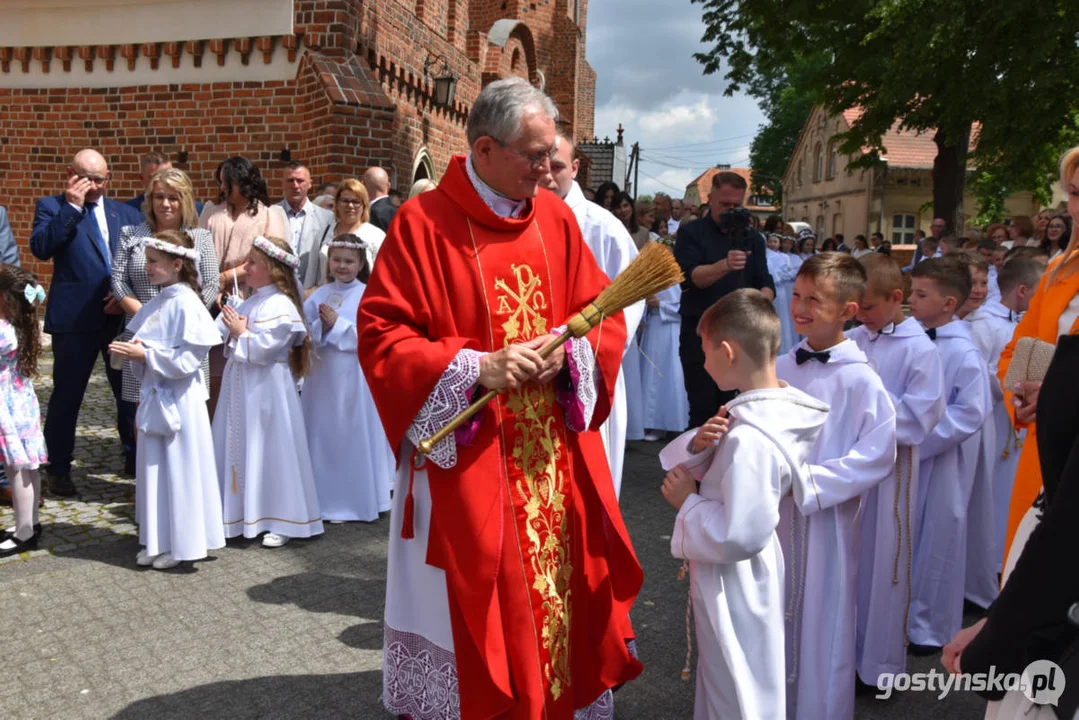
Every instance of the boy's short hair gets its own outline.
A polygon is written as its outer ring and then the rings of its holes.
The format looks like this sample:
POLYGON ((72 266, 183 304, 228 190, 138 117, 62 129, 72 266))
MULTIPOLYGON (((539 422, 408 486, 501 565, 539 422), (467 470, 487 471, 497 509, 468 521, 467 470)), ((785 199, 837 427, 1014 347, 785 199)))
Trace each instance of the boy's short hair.
POLYGON ((803 263, 797 275, 815 280, 823 278, 832 280, 835 286, 837 301, 841 303, 859 302, 866 289, 867 280, 866 271, 851 254, 838 252, 815 253, 803 263))
POLYGON ((984 272, 988 272, 989 263, 987 259, 978 252, 971 250, 962 250, 954 253, 955 259, 965 265, 973 271, 976 269, 984 272))
POLYGON ((1044 265, 1031 257, 1018 256, 1014 257, 1002 266, 998 274, 997 281, 1001 294, 1006 294, 1020 285, 1026 285, 1032 288, 1036 288, 1046 270, 1044 265))
POLYGON ((978 241, 977 246, 978 250, 984 250, 995 251, 998 246, 990 239, 985 238, 978 241))
MULTIPOLYGON (((960 249, 960 239, 953 235, 948 235, 941 238, 939 244, 942 246, 946 246, 955 251, 960 249)), ((943 248, 941 252, 944 252, 943 248)))
POLYGON ((923 261, 916 265, 911 274, 911 278, 925 278, 932 281, 943 295, 955 297, 957 302, 957 308, 965 303, 972 290, 972 277, 968 265, 957 259, 950 257, 932 258, 923 261))
POLYGON ((859 264, 863 267, 866 275, 866 293, 871 292, 882 297, 890 295, 895 291, 903 289, 903 279, 902 272, 897 262, 890 256, 879 253, 873 253, 865 255, 858 259, 859 264))
POLYGON ((698 334, 714 345, 718 345, 725 340, 737 343, 757 366, 776 360, 781 342, 781 324, 773 303, 757 289, 744 288, 730 292, 707 309, 698 323, 698 334))

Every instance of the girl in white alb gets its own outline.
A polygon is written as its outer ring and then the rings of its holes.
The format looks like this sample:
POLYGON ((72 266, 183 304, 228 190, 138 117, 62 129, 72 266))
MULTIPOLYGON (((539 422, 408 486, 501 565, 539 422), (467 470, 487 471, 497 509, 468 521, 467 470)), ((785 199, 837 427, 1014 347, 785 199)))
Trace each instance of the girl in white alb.
POLYGON ((344 234, 328 244, 328 269, 331 282, 320 287, 305 301, 304 311, 313 341, 316 355, 311 372, 306 379, 301 399, 319 502, 323 518, 332 522, 357 521, 371 522, 390 509, 390 490, 396 474, 396 463, 358 361, 355 318, 369 272, 365 255, 366 245, 357 235, 344 234))
POLYGON ((265 532, 262 542, 265 547, 280 547, 294 537, 307 538, 323 533, 323 529, 296 380, 307 373, 311 345, 303 319, 301 293, 294 273, 300 262, 284 239, 256 237, 245 265, 246 285, 254 291, 251 297, 234 309, 231 302, 223 308, 217 322, 226 344, 225 354, 228 358, 213 422, 213 434, 224 508, 225 537, 245 536, 251 539, 265 532))
POLYGON ((140 383, 140 401, 135 423, 139 434, 136 459, 136 518, 141 548, 136 559, 137 564, 166 570, 184 561, 204 559, 210 550, 224 547, 220 493, 207 405, 209 394, 200 368, 210 349, 222 343, 214 322, 199 295, 197 264, 199 257, 192 240, 184 232, 165 231, 145 240, 146 276, 161 292, 141 307, 127 327, 133 336, 129 342, 112 342, 109 351, 130 361, 133 373, 140 383))

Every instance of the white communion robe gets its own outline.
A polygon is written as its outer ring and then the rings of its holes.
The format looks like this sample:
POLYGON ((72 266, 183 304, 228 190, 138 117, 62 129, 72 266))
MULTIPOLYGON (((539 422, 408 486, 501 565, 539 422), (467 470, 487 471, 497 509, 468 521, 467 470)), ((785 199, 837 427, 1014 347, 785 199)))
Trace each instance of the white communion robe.
POLYGON ((877 372, 896 409, 897 460, 893 472, 878 486, 867 491, 862 499, 857 614, 857 672, 863 682, 875 687, 882 673, 898 674, 906 671, 908 614, 911 595, 910 585, 913 556, 913 525, 918 483, 919 447, 945 412, 943 363, 935 346, 916 319, 908 318, 898 325, 890 324, 875 334, 862 326, 851 330, 848 335, 866 355, 870 364, 877 372))
POLYGON ((966 556, 967 514, 979 456, 980 430, 985 423, 990 409, 990 388, 985 362, 971 340, 969 323, 954 320, 936 330, 936 344, 944 365, 944 383, 947 406, 944 416, 921 446, 917 510, 914 535, 915 543, 909 635, 910 642, 922 645, 940 647, 949 642, 962 627, 966 556))
MULTIPOLYGON (((620 220, 603 207, 587 200, 578 184, 574 182, 565 199, 578 221, 584 240, 601 268, 611 280, 625 270, 638 253, 635 243, 620 220)), ((626 361, 632 356, 637 359, 636 335, 645 310, 645 304, 643 300, 623 310, 627 330, 627 338, 622 370, 617 378, 613 402, 608 418, 601 426, 600 431, 609 463, 617 497, 621 488, 629 412, 627 393, 632 386, 634 390, 634 402, 639 405, 640 396, 637 378, 626 376, 637 364, 626 361)), ((631 439, 641 439, 644 431, 642 427, 631 439)))
POLYGON ((829 413, 828 405, 796 389, 788 387, 745 391, 727 405, 733 421, 730 432, 715 446, 694 456, 691 449, 695 429, 683 434, 659 453, 664 471, 682 464, 700 483, 699 492, 690 495, 678 513, 671 541, 672 555, 689 561, 691 594, 695 619, 698 654, 694 716, 697 720, 720 718, 782 718, 786 707, 786 679, 783 622, 784 560, 776 531, 781 499, 797 485, 796 495, 812 494, 807 458, 829 413))
POLYGON ((773 302, 781 322, 781 342, 779 351, 780 355, 786 354, 800 341, 800 337, 795 330, 790 310, 792 295, 793 285, 802 262, 801 258, 793 254, 767 249, 767 256, 768 270, 775 284, 776 296, 773 302))
POLYGON ((852 340, 846 340, 830 348, 828 363, 811 360, 798 366, 794 351, 777 359, 777 376, 833 408, 809 457, 812 493, 785 498, 781 503, 779 536, 787 566, 786 581, 787 717, 809 720, 853 718, 854 709, 856 660, 856 609, 860 496, 893 474, 896 460, 896 413, 890 397, 864 354, 852 340))
POLYGON ((643 406, 643 424, 646 429, 674 432, 683 432, 689 423, 689 407, 679 352, 681 324, 680 307, 681 287, 676 285, 657 294, 660 307, 648 309, 641 341, 641 350, 645 358, 641 364, 641 394, 643 406))
POLYGON ((200 296, 184 282, 169 286, 141 307, 127 327, 134 339, 143 343, 146 362, 131 362, 131 368, 140 382, 140 403, 135 422, 139 433, 136 457, 136 520, 139 527, 139 541, 151 557, 168 552, 177 560, 190 561, 205 558, 210 550, 224 547, 221 502, 213 440, 206 401, 210 397, 200 368, 211 347, 221 344, 221 338, 200 296))
POLYGON ((271 284, 257 289, 236 311, 248 320, 248 328, 241 337, 231 339, 219 316, 218 321, 221 337, 226 339, 226 362, 218 404, 212 425, 224 510, 225 537, 255 537, 266 531, 284 536, 303 538, 321 534, 323 530, 300 401, 288 361, 290 348, 302 343, 307 333, 302 317, 290 299, 271 284))
POLYGON ((990 418, 996 442, 995 450, 992 456, 993 552, 995 572, 1000 572, 1003 566, 1004 549, 1011 495, 1022 447, 1026 434, 1025 428, 1017 432, 1005 405, 1003 392, 997 375, 1000 355, 1012 338, 1021 316, 995 300, 987 300, 983 305, 968 316, 972 340, 981 353, 987 364, 993 406, 990 418))
POLYGON ((316 489, 323 520, 372 522, 390 509, 390 493, 396 472, 396 462, 386 437, 371 394, 358 362, 355 320, 365 284, 355 280, 347 285, 336 281, 320 287, 305 301, 304 310, 316 354, 311 372, 306 378, 301 400, 316 489), (319 306, 324 303, 335 309, 339 315, 331 330, 326 332, 319 316, 319 306))

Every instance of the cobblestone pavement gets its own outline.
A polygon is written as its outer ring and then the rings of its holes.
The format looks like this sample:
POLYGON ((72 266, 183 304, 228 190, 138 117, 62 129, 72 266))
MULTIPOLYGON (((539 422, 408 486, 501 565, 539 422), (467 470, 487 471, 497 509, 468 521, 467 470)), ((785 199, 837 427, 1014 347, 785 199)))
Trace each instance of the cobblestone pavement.
MULTIPOLYGON (((119 476, 122 466, 119 442, 111 424, 115 412, 103 371, 98 367, 80 421, 74 478, 82 495, 69 501, 49 498, 42 514, 44 548, 0 565, 0 606, 6 610, 3 650, 10 663, 0 687, 0 715, 6 718, 114 718, 137 720, 168 718, 290 719, 297 718, 386 718, 381 705, 381 635, 388 522, 329 525, 323 537, 270 550, 250 541, 234 541, 205 561, 163 572, 135 567, 137 545, 133 523, 133 480, 119 476)), ((669 555, 669 539, 674 513, 659 494, 658 443, 630 443, 621 504, 647 578, 633 614, 645 674, 616 694, 616 713, 621 720, 691 718, 694 684, 679 678, 686 654, 685 629, 686 584, 676 580, 679 563, 669 555)), ((950 695, 940 701, 931 693, 907 694, 883 702, 859 697, 856 716, 869 719, 981 718, 985 705, 970 693, 950 695)), ((911 670, 939 669, 938 658, 912 659, 911 670)), ((46 400, 50 383, 43 378, 38 390, 46 400)), ((10 525, 11 510, 4 508, 0 520, 10 525)))

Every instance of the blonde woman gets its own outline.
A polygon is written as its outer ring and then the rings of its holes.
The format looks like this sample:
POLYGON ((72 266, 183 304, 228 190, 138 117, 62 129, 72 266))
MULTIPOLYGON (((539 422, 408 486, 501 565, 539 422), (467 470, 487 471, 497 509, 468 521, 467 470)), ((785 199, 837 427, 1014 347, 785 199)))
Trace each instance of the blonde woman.
POLYGON ((328 231, 321 244, 319 273, 320 283, 326 282, 328 263, 328 245, 334 238, 346 234, 356 234, 367 246, 366 252, 368 267, 373 269, 378 250, 385 238, 385 232, 370 223, 370 203, 368 194, 362 182, 355 178, 349 178, 339 183, 335 197, 334 210, 337 221, 328 231))
POLYGON ((423 193, 436 189, 437 185, 434 181, 428 178, 423 178, 413 183, 409 195, 409 200, 423 193))
MULTIPOLYGON (((146 220, 142 224, 122 227, 118 251, 113 258, 111 281, 114 296, 130 321, 143 305, 159 294, 160 288, 151 284, 145 270, 146 262, 144 240, 164 231, 182 231, 191 238, 199 259, 196 264, 200 277, 200 296, 209 309, 216 300, 219 292, 218 275, 218 263, 212 236, 209 230, 198 227, 192 182, 182 170, 169 168, 156 171, 151 178, 142 208, 146 220)), ((139 402, 140 383, 132 370, 130 360, 123 361, 122 396, 124 401, 139 402)), ((209 359, 204 364, 204 382, 209 382, 209 359)), ((132 337, 126 328, 119 339, 126 342, 132 337)))

